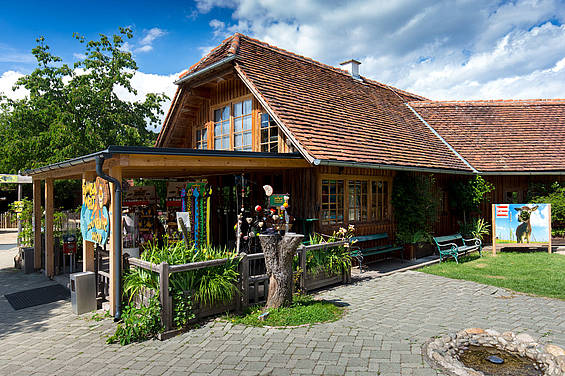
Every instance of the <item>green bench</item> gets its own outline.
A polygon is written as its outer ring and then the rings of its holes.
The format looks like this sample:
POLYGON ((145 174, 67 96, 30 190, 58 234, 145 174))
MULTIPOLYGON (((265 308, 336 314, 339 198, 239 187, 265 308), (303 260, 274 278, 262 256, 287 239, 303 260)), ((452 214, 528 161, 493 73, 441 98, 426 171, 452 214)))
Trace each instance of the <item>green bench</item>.
POLYGON ((464 239, 461 234, 455 234, 453 235, 434 237, 432 237, 438 249, 440 260, 440 264, 444 257, 453 257, 458 264, 458 255, 478 250, 481 257, 482 255, 482 241, 476 238, 470 239, 464 239))
POLYGON ((377 241, 378 240, 388 239, 388 233, 379 233, 377 234, 360 236, 352 237, 350 240, 352 244, 351 251, 351 256, 356 258, 359 264, 360 271, 362 274, 362 262, 364 257, 369 256, 394 252, 399 250, 403 261, 403 247, 396 247, 392 245, 372 246, 368 247, 364 247, 359 245, 360 244, 377 241))

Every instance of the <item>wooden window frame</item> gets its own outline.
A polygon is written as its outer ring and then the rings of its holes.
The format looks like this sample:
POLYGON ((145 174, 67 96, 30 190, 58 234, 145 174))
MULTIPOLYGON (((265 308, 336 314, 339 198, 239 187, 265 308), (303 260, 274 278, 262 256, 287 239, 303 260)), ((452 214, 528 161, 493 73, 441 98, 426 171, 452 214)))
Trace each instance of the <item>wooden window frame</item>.
POLYGON ((207 123, 204 125, 199 127, 195 127, 193 134, 194 144, 194 148, 197 149, 207 150, 209 149, 210 141, 209 143, 210 135, 210 130, 207 123), (206 137, 204 140, 201 136, 200 140, 197 136, 199 131, 200 131, 202 135, 202 131, 206 131, 206 137), (204 143, 206 144, 206 148, 199 148, 199 144, 203 144, 204 143))
POLYGON ((281 152, 281 132, 276 121, 266 112, 264 111, 259 113, 258 131, 259 147, 258 151, 263 152, 275 153, 270 151, 273 146, 271 145, 275 143, 276 149, 276 153, 281 152), (263 122, 262 118, 265 114, 269 120, 269 126, 266 128, 268 133, 268 141, 265 143, 262 142, 262 136, 263 128, 262 126, 263 122), (277 140, 272 142, 271 138, 271 133, 273 128, 277 130, 277 140), (267 145, 269 150, 265 151, 262 150, 264 145, 267 145), (271 126, 271 122, 274 123, 274 126, 271 126))
POLYGON ((229 136, 230 134, 229 148, 224 150, 234 150, 234 134, 235 129, 234 118, 234 106, 236 103, 243 102, 247 100, 251 100, 251 117, 252 125, 251 132, 252 138, 251 151, 257 151, 257 120, 258 108, 256 100, 252 94, 238 97, 215 105, 210 107, 209 116, 211 127, 209 130, 209 134, 211 134, 212 144, 209 145, 211 150, 215 150, 215 142, 216 137, 215 132, 215 124, 214 111, 229 106, 230 110, 229 123, 230 127, 229 136))
POLYGON ((232 144, 233 150, 236 150, 235 140, 235 136, 240 134, 242 139, 242 144, 238 150, 243 151, 254 151, 253 134, 253 118, 254 114, 253 103, 253 99, 249 98, 238 101, 233 101, 232 105, 232 109, 231 120, 233 120, 233 146, 232 144), (251 128, 248 130, 244 129, 243 126, 245 117, 248 117, 251 121, 251 128), (242 109, 242 114, 238 116, 235 115, 235 105, 239 104, 241 103, 242 109), (243 113, 244 109, 244 104, 246 101, 250 101, 250 113, 246 114, 243 113), (245 133, 250 133, 251 139, 249 144, 243 144, 243 141, 245 133), (236 119, 241 119, 241 131, 235 131, 235 125, 236 119), (243 147, 250 147, 250 150, 244 150, 243 147))
MULTIPOLYGON (((345 211, 345 204, 346 200, 345 195, 345 186, 348 182, 342 178, 322 178, 320 181, 320 220, 323 225, 327 225, 332 226, 342 224, 346 222, 345 211), (323 198, 323 186, 324 181, 332 182, 336 189, 336 193, 334 194, 336 197, 335 203, 336 211, 335 221, 332 221, 331 218, 327 220, 327 224, 325 218, 323 218, 324 204, 322 200, 323 198), (339 195, 343 195, 341 202, 341 221, 338 220, 339 215, 339 211, 336 209, 339 209, 339 195), (342 192, 338 193, 338 186, 341 185, 341 191, 342 192)), ((327 209, 330 213, 330 218, 331 216, 332 209, 329 205, 331 204, 331 200, 328 200, 328 207, 327 209)), ((328 198, 332 195, 328 186, 328 198)), ((328 185, 331 186, 331 183, 328 185)))
POLYGON ((335 174, 320 174, 318 181, 318 201, 320 204, 320 221, 323 221, 322 216, 322 182, 325 180, 342 180, 344 184, 343 217, 343 222, 332 223, 323 225, 335 226, 341 224, 358 224, 381 223, 390 223, 393 218, 391 199, 392 193, 392 177, 386 176, 345 175, 335 174), (349 181, 367 181, 367 201, 366 205, 367 215, 367 220, 351 221, 349 217, 349 181), (387 182, 387 200, 386 207, 387 217, 380 219, 375 218, 372 213, 373 207, 372 199, 373 193, 372 188, 374 182, 387 182))

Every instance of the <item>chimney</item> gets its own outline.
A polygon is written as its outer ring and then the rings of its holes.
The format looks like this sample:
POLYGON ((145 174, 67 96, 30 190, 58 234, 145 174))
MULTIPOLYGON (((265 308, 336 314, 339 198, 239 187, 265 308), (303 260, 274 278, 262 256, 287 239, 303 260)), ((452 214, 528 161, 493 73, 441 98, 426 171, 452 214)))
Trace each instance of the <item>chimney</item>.
POLYGON ((352 77, 356 79, 360 79, 359 70, 359 65, 362 63, 354 59, 350 59, 350 60, 340 63, 343 69, 347 70, 351 75, 352 77))

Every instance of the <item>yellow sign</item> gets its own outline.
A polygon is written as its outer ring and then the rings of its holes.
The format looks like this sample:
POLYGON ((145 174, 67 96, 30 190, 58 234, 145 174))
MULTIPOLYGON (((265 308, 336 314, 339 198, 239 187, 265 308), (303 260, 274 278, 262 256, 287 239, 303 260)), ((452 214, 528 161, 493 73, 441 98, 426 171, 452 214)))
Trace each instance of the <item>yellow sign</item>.
POLYGON ((93 182, 83 182, 82 190, 83 202, 81 213, 81 231, 84 239, 96 243, 105 244, 109 234, 109 216, 107 207, 110 198, 109 193, 109 185, 107 181, 99 177, 93 182))

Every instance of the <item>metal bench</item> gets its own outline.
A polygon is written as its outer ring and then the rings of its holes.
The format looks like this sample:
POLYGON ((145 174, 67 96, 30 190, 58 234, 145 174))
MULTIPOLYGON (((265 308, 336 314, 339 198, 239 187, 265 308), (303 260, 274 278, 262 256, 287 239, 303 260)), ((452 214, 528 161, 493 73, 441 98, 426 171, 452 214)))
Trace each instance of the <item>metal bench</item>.
POLYGON ((351 248, 351 256, 356 258, 359 264, 360 271, 362 274, 362 262, 364 257, 373 255, 389 253, 397 251, 401 251, 400 254, 403 261, 403 247, 396 247, 392 245, 387 245, 367 247, 363 247, 358 244, 363 243, 371 242, 379 240, 388 239, 388 233, 379 233, 377 234, 360 236, 352 237, 350 240, 352 244, 354 244, 351 248))
POLYGON ((440 263, 444 257, 453 257, 458 264, 458 255, 478 250, 481 257, 482 255, 482 241, 476 238, 468 239, 464 239, 461 234, 455 234, 453 235, 434 237, 432 237, 438 249, 440 259, 440 263))

